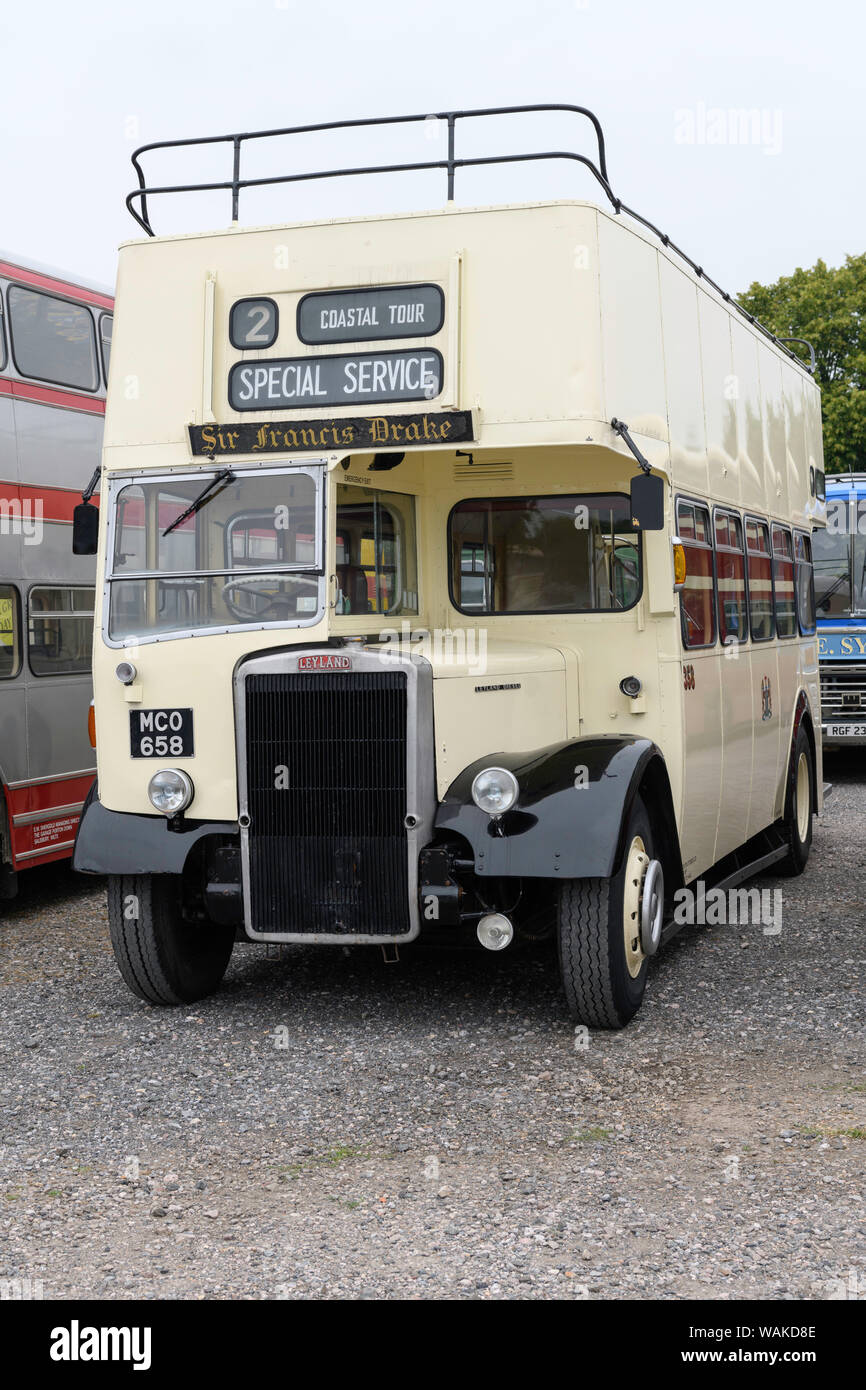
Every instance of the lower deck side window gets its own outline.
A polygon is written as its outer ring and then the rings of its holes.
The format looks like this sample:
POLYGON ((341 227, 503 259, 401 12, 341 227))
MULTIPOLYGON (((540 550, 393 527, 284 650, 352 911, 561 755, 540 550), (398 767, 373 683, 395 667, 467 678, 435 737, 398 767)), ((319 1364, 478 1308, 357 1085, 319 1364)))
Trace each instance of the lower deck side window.
POLYGON ((740 517, 732 513, 717 510, 715 514, 715 532, 719 627, 720 637, 723 645, 746 642, 748 636, 748 624, 742 524, 740 517))
POLYGON ((714 582, 714 565, 709 510, 700 504, 680 501, 677 508, 677 531, 685 550, 686 564, 686 578, 680 597, 683 645, 688 648, 712 646, 716 640, 714 582))
POLYGON ((0 584, 0 680, 14 678, 18 673, 21 665, 20 652, 20 598, 17 588, 9 584, 0 584))
POLYGON ((94 589, 89 587, 54 586, 39 586, 31 589, 28 598, 28 654, 31 671, 37 676, 84 674, 90 672, 94 598, 94 589))
POLYGON ((797 613, 800 633, 805 636, 816 632, 816 618, 811 539, 809 535, 800 531, 794 533, 795 567, 795 589, 797 613))
POLYGON ((745 526, 747 550, 749 604, 752 640, 758 642, 770 640, 775 634, 775 621, 773 603, 772 564, 770 549, 768 524, 757 519, 747 517, 745 526))
POLYGON ((797 623, 795 604, 794 564, 791 532, 787 528, 777 525, 772 526, 773 569, 775 608, 777 634, 781 638, 791 637, 795 635, 797 623))

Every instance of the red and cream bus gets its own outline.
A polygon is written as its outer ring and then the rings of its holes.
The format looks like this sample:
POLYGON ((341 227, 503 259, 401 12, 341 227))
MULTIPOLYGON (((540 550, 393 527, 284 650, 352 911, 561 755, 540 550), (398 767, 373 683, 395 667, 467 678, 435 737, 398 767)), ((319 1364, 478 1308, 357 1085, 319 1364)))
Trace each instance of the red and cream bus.
POLYGON ((94 597, 94 563, 91 557, 72 554, 70 538, 73 510, 99 462, 111 341, 113 297, 105 290, 22 259, 0 256, 0 898, 15 895, 18 872, 70 856, 81 808, 94 776, 94 753, 88 737, 88 707, 91 697, 90 659, 94 597))

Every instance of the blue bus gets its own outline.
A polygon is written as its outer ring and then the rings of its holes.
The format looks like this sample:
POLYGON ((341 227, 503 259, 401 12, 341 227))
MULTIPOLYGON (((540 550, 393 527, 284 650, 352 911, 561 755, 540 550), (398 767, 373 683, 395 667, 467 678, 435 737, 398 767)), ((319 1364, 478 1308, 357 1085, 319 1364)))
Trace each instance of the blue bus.
POLYGON ((827 529, 812 534, 821 680, 822 732, 824 748, 866 744, 866 473, 849 473, 826 478, 827 529))

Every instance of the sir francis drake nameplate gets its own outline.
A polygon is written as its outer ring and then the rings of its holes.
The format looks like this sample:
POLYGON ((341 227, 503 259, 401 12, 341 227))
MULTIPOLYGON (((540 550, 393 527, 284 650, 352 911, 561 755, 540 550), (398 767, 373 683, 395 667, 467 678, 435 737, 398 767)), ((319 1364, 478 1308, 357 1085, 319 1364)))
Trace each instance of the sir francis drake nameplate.
POLYGON ((433 413, 327 418, 250 423, 190 425, 188 429, 192 455, 205 457, 279 454, 344 449, 360 452, 387 447, 406 447, 469 442, 474 439, 472 412, 467 411, 433 413))

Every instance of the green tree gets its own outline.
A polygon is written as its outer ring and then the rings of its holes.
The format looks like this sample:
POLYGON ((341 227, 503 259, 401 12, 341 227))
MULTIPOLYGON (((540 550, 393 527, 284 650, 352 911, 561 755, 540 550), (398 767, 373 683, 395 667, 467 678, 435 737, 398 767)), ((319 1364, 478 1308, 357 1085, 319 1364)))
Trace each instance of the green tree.
POLYGON ((811 342, 817 355, 816 376, 822 395, 825 466, 827 473, 866 469, 866 253, 847 257, 843 266, 830 269, 821 259, 810 270, 799 269, 768 287, 755 282, 739 298, 740 304, 781 337, 801 337, 811 342))

